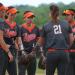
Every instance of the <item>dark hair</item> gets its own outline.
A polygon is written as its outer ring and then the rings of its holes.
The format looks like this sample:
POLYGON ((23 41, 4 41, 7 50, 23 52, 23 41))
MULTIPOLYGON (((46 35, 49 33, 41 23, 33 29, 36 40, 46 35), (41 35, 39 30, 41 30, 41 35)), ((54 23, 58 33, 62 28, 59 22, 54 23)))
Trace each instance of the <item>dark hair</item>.
POLYGON ((3 6, 2 2, 1 4, 0 2, 0 7, 3 6))
POLYGON ((57 5, 56 4, 52 4, 50 7, 50 10, 52 18, 56 19, 59 15, 59 9, 57 5))
POLYGON ((73 11, 75 14, 75 9, 67 9, 73 11))
POLYGON ((7 10, 7 11, 15 7, 12 6, 9 6, 7 10))
POLYGON ((31 11, 25 11, 24 14, 25 14, 29 12, 33 12, 31 11))
POLYGON ((50 7, 50 11, 56 11, 54 12, 59 11, 59 7, 55 4, 51 4, 53 5, 50 5, 49 9, 50 7))

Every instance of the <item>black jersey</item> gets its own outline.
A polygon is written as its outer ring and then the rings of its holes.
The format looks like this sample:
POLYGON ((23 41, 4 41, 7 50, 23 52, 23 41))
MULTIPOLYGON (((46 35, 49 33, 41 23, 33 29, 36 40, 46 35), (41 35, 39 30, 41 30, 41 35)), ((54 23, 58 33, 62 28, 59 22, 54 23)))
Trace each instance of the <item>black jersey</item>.
POLYGON ((43 26, 41 34, 41 36, 45 38, 45 47, 46 49, 50 48, 59 49, 68 49, 69 47, 69 34, 72 33, 71 27, 69 25, 66 21, 59 21, 59 23, 57 25, 53 24, 50 20, 50 22, 43 26))
POLYGON ((31 52, 32 50, 33 43, 34 44, 38 41, 36 40, 39 36, 39 29, 33 24, 34 27, 29 29, 28 31, 27 24, 23 24, 21 28, 21 36, 24 48, 25 48, 27 52, 31 52), (26 41, 27 37, 30 41, 28 42, 26 41))

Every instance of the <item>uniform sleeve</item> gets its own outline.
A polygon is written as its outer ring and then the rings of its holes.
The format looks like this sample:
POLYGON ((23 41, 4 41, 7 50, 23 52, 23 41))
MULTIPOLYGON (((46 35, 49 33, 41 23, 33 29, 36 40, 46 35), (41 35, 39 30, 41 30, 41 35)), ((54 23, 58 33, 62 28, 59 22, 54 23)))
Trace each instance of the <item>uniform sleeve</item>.
POLYGON ((40 31, 38 27, 37 30, 37 37, 40 37, 40 31))
POLYGON ((72 33, 72 29, 70 25, 69 24, 68 31, 70 33, 72 33))
POLYGON ((19 26, 17 26, 17 37, 21 37, 21 27, 19 26))
POLYGON ((45 30, 44 25, 40 31, 40 35, 41 37, 45 37, 45 30))
POLYGON ((4 22, 0 22, 0 30, 2 30, 3 32, 4 28, 4 22))

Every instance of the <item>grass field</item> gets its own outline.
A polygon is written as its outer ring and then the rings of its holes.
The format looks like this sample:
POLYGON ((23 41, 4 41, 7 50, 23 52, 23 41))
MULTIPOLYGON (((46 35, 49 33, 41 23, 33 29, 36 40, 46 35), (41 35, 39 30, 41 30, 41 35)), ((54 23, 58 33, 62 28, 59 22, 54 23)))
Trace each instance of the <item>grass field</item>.
POLYGON ((36 75, 45 75, 45 70, 37 69, 36 71, 36 75))
MULTIPOLYGON (((43 70, 37 69, 36 74, 37 75, 46 75, 45 72, 45 70, 43 70)), ((56 71, 54 75, 57 75, 57 73, 56 71)))

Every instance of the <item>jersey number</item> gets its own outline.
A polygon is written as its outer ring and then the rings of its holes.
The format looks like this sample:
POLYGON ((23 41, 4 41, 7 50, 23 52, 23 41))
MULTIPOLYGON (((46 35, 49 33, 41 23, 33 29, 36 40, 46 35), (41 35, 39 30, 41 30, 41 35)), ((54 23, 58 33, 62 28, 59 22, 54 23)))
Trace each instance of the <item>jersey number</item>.
POLYGON ((53 26, 54 30, 54 34, 61 34, 62 32, 61 30, 61 26, 59 25, 55 25, 53 26))

